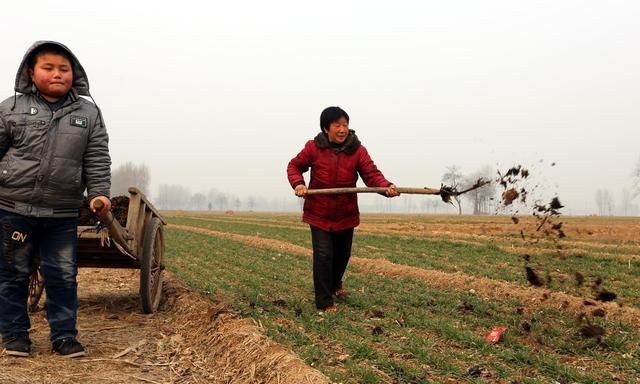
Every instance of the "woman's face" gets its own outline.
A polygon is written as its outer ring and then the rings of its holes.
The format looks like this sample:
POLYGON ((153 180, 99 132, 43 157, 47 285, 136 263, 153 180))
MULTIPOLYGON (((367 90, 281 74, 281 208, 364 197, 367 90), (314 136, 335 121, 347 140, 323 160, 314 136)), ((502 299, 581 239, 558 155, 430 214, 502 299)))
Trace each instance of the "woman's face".
POLYGON ((349 131, 349 123, 345 117, 341 117, 340 119, 331 123, 326 131, 328 138, 331 143, 342 144, 346 139, 348 135, 349 131))

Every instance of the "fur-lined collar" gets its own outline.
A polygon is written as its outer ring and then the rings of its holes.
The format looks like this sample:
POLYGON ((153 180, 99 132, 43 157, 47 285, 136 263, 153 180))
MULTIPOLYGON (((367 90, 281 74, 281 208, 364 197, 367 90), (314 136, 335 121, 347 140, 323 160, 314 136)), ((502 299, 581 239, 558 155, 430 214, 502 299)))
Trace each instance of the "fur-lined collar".
POLYGON ((343 144, 339 145, 332 143, 330 143, 327 134, 321 131, 314 139, 315 144, 319 148, 333 148, 337 152, 344 152, 347 154, 353 154, 357 150, 361 143, 355 133, 355 131, 350 129, 347 137, 343 144))

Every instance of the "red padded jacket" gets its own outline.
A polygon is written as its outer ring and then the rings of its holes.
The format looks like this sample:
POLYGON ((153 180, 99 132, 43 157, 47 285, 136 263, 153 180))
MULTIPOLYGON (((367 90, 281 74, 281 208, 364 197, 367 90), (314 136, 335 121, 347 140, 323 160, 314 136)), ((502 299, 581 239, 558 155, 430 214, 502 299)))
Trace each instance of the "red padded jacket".
MULTIPOLYGON (((350 130, 348 137, 342 145, 338 146, 329 142, 326 133, 320 133, 312 140, 308 141, 303 149, 288 163, 287 172, 290 185, 294 188, 298 185, 305 184, 303 175, 310 167, 311 173, 308 188, 313 189, 351 187, 355 187, 359 175, 368 187, 387 187, 391 184, 377 168, 364 146, 362 146, 354 131, 350 130)), ((356 227, 359 223, 359 211, 356 193, 332 195, 312 195, 306 196, 303 210, 303 221, 311 225, 330 232, 339 231, 356 227)))

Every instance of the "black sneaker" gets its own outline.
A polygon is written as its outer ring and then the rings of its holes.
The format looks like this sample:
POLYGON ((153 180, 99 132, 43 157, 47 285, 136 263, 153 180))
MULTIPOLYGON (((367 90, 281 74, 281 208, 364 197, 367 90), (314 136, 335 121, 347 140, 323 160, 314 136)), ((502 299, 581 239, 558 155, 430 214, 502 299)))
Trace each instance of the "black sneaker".
POLYGON ((28 334, 21 334, 9 337, 3 338, 3 344, 4 350, 7 355, 23 357, 29 357, 31 350, 31 341, 29 338, 28 334))
POLYGON ((85 348, 73 337, 66 337, 53 341, 52 346, 54 352, 62 356, 72 358, 85 356, 86 352, 85 348))

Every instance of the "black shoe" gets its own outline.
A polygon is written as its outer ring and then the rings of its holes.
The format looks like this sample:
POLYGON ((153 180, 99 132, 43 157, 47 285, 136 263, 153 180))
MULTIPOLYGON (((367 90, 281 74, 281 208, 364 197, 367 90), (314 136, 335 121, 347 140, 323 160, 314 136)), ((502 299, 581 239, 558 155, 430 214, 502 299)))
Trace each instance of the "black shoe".
POLYGON ((29 357, 31 350, 31 341, 29 338, 28 334, 21 334, 9 337, 3 338, 3 344, 4 350, 7 355, 23 357, 29 357))
POLYGON ((75 337, 66 337, 53 341, 52 346, 54 352, 62 356, 72 358, 77 357, 81 357, 86 355, 86 351, 82 344, 77 341, 75 337))

